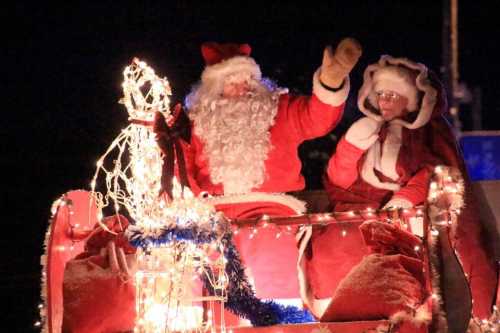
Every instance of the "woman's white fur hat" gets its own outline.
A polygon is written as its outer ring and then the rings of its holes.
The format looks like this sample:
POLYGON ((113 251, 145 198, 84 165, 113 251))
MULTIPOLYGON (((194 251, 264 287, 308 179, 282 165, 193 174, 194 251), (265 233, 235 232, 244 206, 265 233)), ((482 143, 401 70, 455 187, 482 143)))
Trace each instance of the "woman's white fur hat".
POLYGON ((414 129, 424 126, 430 119, 436 102, 437 92, 428 79, 428 70, 426 66, 420 63, 414 62, 406 58, 395 58, 384 54, 377 63, 368 66, 364 73, 364 82, 358 93, 358 108, 367 116, 381 122, 383 121, 382 116, 374 112, 371 108, 378 109, 376 93, 385 90, 390 90, 408 98, 408 104, 407 109, 411 112, 418 112, 416 119, 411 123, 402 119, 396 119, 391 122, 399 123, 407 128, 414 129))

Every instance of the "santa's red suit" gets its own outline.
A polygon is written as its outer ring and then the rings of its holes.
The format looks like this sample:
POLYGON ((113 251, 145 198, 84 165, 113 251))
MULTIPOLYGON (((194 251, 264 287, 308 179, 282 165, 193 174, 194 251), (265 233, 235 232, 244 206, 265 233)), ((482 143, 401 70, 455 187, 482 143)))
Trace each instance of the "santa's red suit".
MULTIPOLYGON (((422 65, 405 59, 383 56, 379 62, 367 68, 364 75, 364 83, 358 94, 358 107, 367 116, 357 121, 340 141, 328 165, 326 188, 335 211, 372 208, 376 209, 390 206, 409 207, 424 203, 427 196, 431 173, 435 166, 440 164, 457 167, 467 177, 464 163, 450 127, 443 115, 447 107, 444 92, 438 80, 422 65), (379 112, 375 98, 375 91, 393 90, 409 98, 408 114, 405 118, 384 122, 379 112), (406 90, 401 78, 390 72, 395 67, 390 65, 399 65, 413 70, 415 75, 416 94, 406 90), (369 145, 362 146, 367 132, 376 136, 375 141, 365 140, 369 145)), ((460 215, 457 227, 455 245, 465 271, 469 278, 474 304, 474 315, 484 318, 490 313, 495 288, 496 272, 493 262, 485 249, 485 242, 481 235, 481 226, 470 189, 466 182, 465 207, 460 215)), ((326 278, 335 267, 325 267, 325 261, 321 257, 330 255, 313 250, 322 247, 322 243, 330 241, 329 230, 315 230, 312 236, 312 260, 308 263, 311 274, 321 274, 326 278)), ((318 297, 325 297, 324 293, 331 293, 327 285, 318 283, 312 286, 318 297)), ((316 276, 312 282, 321 281, 321 277, 316 276)))
MULTIPOLYGON (((204 44, 202 52, 207 65, 202 74, 201 82, 187 98, 188 115, 192 122, 192 136, 190 144, 185 150, 187 167, 191 187, 195 193, 206 192, 210 196, 209 200, 229 218, 250 218, 265 214, 269 216, 286 216, 302 213, 306 210, 304 203, 285 192, 302 190, 306 184, 301 173, 301 164, 298 154, 298 146, 305 140, 312 139, 326 134, 335 127, 342 117, 344 104, 349 92, 349 81, 347 77, 339 89, 332 91, 319 82, 321 67, 313 76, 313 94, 309 96, 293 96, 285 90, 274 87, 261 78, 260 68, 249 55, 251 48, 247 45, 204 44), (236 100, 222 97, 224 82, 247 80, 251 86, 250 93, 236 100)), ((259 230, 257 235, 251 236, 248 230, 242 230, 235 237, 235 242, 255 284, 257 296, 267 298, 298 298, 298 285, 296 279, 296 247, 293 235, 284 233, 276 240, 277 231, 272 228, 259 230)))
MULTIPOLYGON (((345 101, 349 91, 349 80, 345 81, 342 88, 335 92, 329 91, 319 83, 319 74, 321 67, 313 76, 313 96, 292 96, 284 89, 271 88, 262 83, 260 69, 253 59, 239 49, 232 52, 238 55, 227 58, 227 54, 207 55, 207 51, 203 50, 207 66, 202 74, 201 85, 188 96, 188 114, 193 123, 191 144, 187 149, 187 165, 195 191, 204 191, 213 196, 224 196, 227 202, 246 202, 272 199, 271 193, 281 193, 302 190, 306 184, 301 173, 301 164, 298 154, 298 146, 304 141, 324 135, 333 129, 341 119, 345 101), (252 81, 257 82, 259 90, 243 101, 241 110, 224 110, 225 104, 230 104, 228 108, 237 109, 231 101, 219 97, 223 82, 229 77, 241 75, 249 75, 252 81), (213 98, 213 91, 219 91, 213 98)), ((277 199, 278 203, 286 203, 286 198, 282 196, 277 199)))

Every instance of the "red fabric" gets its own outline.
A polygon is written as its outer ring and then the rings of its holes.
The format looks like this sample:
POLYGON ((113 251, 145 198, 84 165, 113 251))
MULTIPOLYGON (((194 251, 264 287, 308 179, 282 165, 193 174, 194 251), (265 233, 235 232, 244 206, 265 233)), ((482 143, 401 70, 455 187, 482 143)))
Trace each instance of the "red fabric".
POLYGON ((296 212, 288 206, 274 202, 265 202, 259 201, 257 202, 245 202, 235 203, 219 204, 215 206, 216 210, 224 213, 225 216, 230 219, 249 219, 262 217, 264 214, 271 217, 286 216, 296 215, 296 212))
POLYGON ((334 184, 344 189, 347 189, 355 182, 359 175, 357 168, 358 162, 363 155, 365 151, 351 144, 343 136, 338 143, 336 149, 339 154, 334 154, 329 161, 327 171, 328 179, 334 184), (342 173, 338 171, 342 169, 342 173))
POLYGON ((49 332, 53 332, 60 331, 63 318, 63 288, 64 270, 67 262, 72 259, 74 255, 83 251, 84 243, 80 241, 86 238, 89 234, 95 222, 96 210, 95 202, 90 199, 89 192, 81 190, 67 192, 62 198, 67 199, 67 204, 59 206, 50 226, 50 236, 47 246, 46 280, 47 294, 46 308, 47 314, 47 324, 49 332))
POLYGON ((62 332, 73 333, 114 333, 133 329, 135 317, 135 288, 132 281, 126 282, 122 281, 119 276, 108 269, 103 268, 96 262, 102 259, 95 256, 86 259, 74 260, 69 262, 65 272, 69 276, 76 276, 65 282, 64 289, 64 315, 62 332))
POLYGON ((363 240, 358 229, 360 223, 337 223, 322 227, 313 227, 313 233, 306 252, 306 273, 310 286, 315 298, 320 299, 331 297, 340 282, 351 270, 356 265, 361 261, 363 257, 369 253, 368 249, 363 245, 363 240))
MULTIPOLYGON (((298 154, 298 147, 303 141, 324 135, 334 128, 340 120, 343 113, 344 105, 334 106, 321 102, 315 95, 308 97, 304 96, 296 97, 285 94, 280 97, 275 123, 270 130, 270 143, 272 147, 265 162, 266 178, 263 184, 258 188, 252 190, 258 192, 287 192, 300 190, 304 188, 305 184, 304 178, 301 174, 301 164, 298 154)), ((191 177, 190 182, 193 186, 193 191, 199 190, 208 192, 213 195, 220 195, 224 193, 223 186, 219 184, 213 184, 210 179, 209 163, 203 151, 203 143, 200 138, 193 134, 190 147, 185 146, 188 171, 191 177)))
MULTIPOLYGON (((253 228, 240 228, 233 238, 234 243, 240 255, 248 277, 253 283, 257 297, 279 299, 300 298, 298 286, 296 262, 298 254, 294 235, 295 228, 288 231, 285 227, 281 230, 271 226, 265 228, 259 228, 257 233, 253 235, 253 228), (276 237, 279 231, 281 236, 276 237)), ((223 212, 230 219, 246 219, 257 218, 265 214, 271 217, 296 215, 295 211, 284 205, 270 202, 252 202, 248 203, 239 203, 216 205, 216 209, 223 212)))
POLYGON ((360 320, 388 318, 399 311, 407 311, 411 313, 413 309, 421 303, 424 294, 420 281, 413 276, 412 272, 422 270, 422 261, 399 254, 392 255, 372 254, 365 257, 341 282, 337 288, 330 304, 320 321, 337 321, 360 320))
POLYGON ((81 333, 114 333, 133 329, 135 318, 135 288, 132 276, 126 276, 123 271, 116 271, 111 266, 108 254, 104 254, 107 246, 110 242, 114 242, 117 248, 122 248, 128 256, 129 265, 133 263, 135 249, 130 246, 123 237, 123 231, 129 223, 123 216, 113 216, 102 221, 111 229, 119 234, 115 235, 103 230, 100 226, 96 225, 95 231, 86 243, 86 251, 68 262, 65 269, 63 288, 64 308, 62 332, 81 333))
MULTIPOLYGON (((372 333, 389 332, 390 323, 386 320, 374 320, 372 321, 340 322, 305 323, 303 324, 291 324, 275 325, 264 327, 236 327, 230 329, 234 333, 315 333, 372 333)), ((393 333, 423 333, 428 331, 401 331, 398 329, 390 331, 393 333)))
POLYGON ((213 42, 207 42, 202 44, 201 49, 202 54, 205 61, 206 65, 213 65, 230 58, 236 56, 249 56, 251 52, 251 48, 249 44, 235 44, 229 43, 225 44, 221 44, 213 42))
POLYGON ((348 275, 342 280, 337 288, 330 304, 321 319, 323 321, 351 320, 388 318, 400 311, 405 311, 411 314, 415 308, 421 304, 427 294, 424 288, 425 284, 423 270, 423 263, 421 259, 421 251, 415 251, 416 246, 422 247, 422 241, 417 237, 393 225, 387 223, 374 221, 366 221, 359 227, 365 243, 375 253, 364 257, 360 263, 350 271, 348 275))
POLYGON ((130 245, 127 239, 125 238, 124 233, 129 223, 125 217, 121 215, 115 215, 103 219, 102 223, 107 226, 108 229, 118 234, 114 234, 102 229, 100 225, 96 223, 94 230, 85 245, 85 252, 79 254, 76 258, 82 259, 94 255, 99 254, 102 248, 104 248, 110 241, 114 241, 117 247, 121 247, 127 255, 135 253, 136 249, 130 245))
MULTIPOLYGON (((376 221, 365 221, 359 228, 362 234, 365 244, 374 252, 382 254, 403 254, 407 256, 421 259, 423 242, 420 238, 407 231, 402 230, 397 225, 376 221)), ((421 280, 423 283, 423 275, 421 280)))
MULTIPOLYGON (((429 180, 432 171, 436 165, 442 164, 458 168, 462 173, 465 179, 465 205, 459 218, 454 243, 466 273, 469 277, 473 300, 473 314, 481 318, 489 317, 495 294, 497 270, 492 253, 488 253, 487 242, 483 234, 484 230, 481 225, 464 162, 451 128, 443 114, 447 109, 445 98, 441 87, 437 82, 439 96, 432 117, 428 123, 422 127, 414 130, 403 128, 402 139, 403 143, 399 152, 396 169, 400 177, 397 182, 402 187, 396 194, 388 190, 377 188, 367 183, 359 176, 364 158, 345 142, 337 146, 337 150, 329 163, 325 185, 335 211, 343 211, 355 209, 376 208, 381 208, 394 196, 406 199, 416 205, 424 202, 427 196, 429 180), (358 167, 346 169, 338 166, 355 165, 358 167)), ((389 181, 383 175, 377 174, 382 181, 389 181)))
MULTIPOLYGON (((344 203, 372 203, 368 205, 363 205, 354 207, 358 209, 376 206, 375 208, 380 208, 395 195, 410 201, 415 205, 423 203, 426 198, 430 176, 434 166, 445 163, 440 149, 441 144, 436 142, 431 127, 425 127, 414 130, 403 129, 403 144, 399 152, 396 170, 400 177, 397 182, 402 187, 396 194, 389 190, 374 187, 362 179, 360 175, 365 156, 360 154, 360 150, 353 146, 343 138, 336 151, 329 163, 327 171, 328 180, 325 185, 336 211, 355 209, 345 207, 344 203), (359 197, 356 199, 344 198, 347 191, 359 197), (435 148, 435 153, 431 148, 435 148)), ((381 181, 386 182, 390 179, 376 172, 381 181)))
POLYGON ((375 221, 362 223, 337 223, 313 229, 313 236, 306 253, 306 270, 309 283, 316 299, 332 298, 320 321, 362 320, 387 318, 399 311, 408 311, 422 302, 426 294, 424 277, 422 272, 423 264, 419 252, 415 252, 415 246, 423 245, 420 239, 392 225, 375 221), (370 250, 377 253, 368 254, 370 250), (370 248, 364 247, 363 242, 370 248))

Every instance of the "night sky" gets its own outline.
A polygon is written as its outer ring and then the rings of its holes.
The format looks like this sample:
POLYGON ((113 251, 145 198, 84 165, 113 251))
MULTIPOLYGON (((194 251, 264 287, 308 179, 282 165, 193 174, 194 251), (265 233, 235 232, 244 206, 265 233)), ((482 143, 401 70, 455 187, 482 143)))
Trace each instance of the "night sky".
MULTIPOLYGON (((195 2, 159 2, 155 5, 136 1, 131 5, 106 5, 89 1, 78 5, 68 1, 58 6, 18 4, 3 10, 4 22, 8 17, 14 22, 3 29, 3 78, 2 139, 2 164, 4 169, 2 203, 7 215, 3 223, 7 228, 2 237, 3 260, 0 265, 0 288, 4 304, 10 310, 2 314, 3 319, 12 323, 11 332, 30 332, 37 317, 36 305, 39 300, 40 258, 51 203, 69 189, 87 189, 96 161, 120 130, 127 125, 127 116, 124 106, 117 103, 121 96, 122 69, 136 56, 144 60, 161 76, 167 76, 174 92, 173 102, 181 101, 190 88, 199 78, 204 65, 200 53, 200 44, 205 41, 246 42, 252 46, 252 55, 261 66, 263 75, 296 93, 310 93, 312 74, 320 64, 324 45, 337 43, 343 36, 357 37, 364 49, 364 54, 351 76, 351 93, 342 123, 334 134, 340 135, 359 114, 354 105, 364 68, 377 60, 381 54, 406 57, 423 63, 436 72, 440 72, 442 46, 442 2, 438 1, 331 1, 321 5, 309 1, 298 5, 281 4, 270 0, 264 5, 250 2, 246 4, 195 2)), ((497 64, 499 27, 496 10, 486 1, 469 2, 461 1, 459 13, 460 78, 471 88, 480 88, 482 92, 483 129, 500 130, 500 103, 496 98, 500 68, 497 64)), ((469 106, 463 106, 464 129, 471 129, 469 106)), ((324 153, 329 154, 333 148, 326 143, 324 153)))

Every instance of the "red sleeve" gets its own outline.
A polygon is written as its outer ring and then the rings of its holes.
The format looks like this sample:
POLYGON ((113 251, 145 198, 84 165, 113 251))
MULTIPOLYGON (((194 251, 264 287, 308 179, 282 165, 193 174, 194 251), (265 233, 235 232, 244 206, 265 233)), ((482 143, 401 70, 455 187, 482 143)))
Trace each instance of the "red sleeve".
POLYGON ((396 197, 402 198, 408 200, 414 204, 412 205, 417 205, 421 204, 426 200, 429 184, 431 173, 430 168, 422 168, 409 180, 405 186, 395 193, 393 197, 398 198, 396 197))
POLYGON ((301 140, 307 140, 319 137, 325 135, 334 128, 340 121, 343 114, 344 104, 337 106, 333 106, 323 103, 314 95, 310 96, 293 96, 280 100, 280 110, 286 109, 285 115, 287 122, 295 131, 301 140))
POLYGON ((344 189, 348 189, 356 180, 359 176, 358 167, 357 168, 358 162, 363 155, 364 150, 358 148, 351 144, 343 137, 337 145, 336 151, 329 161, 327 171, 328 180, 333 184, 344 189))
POLYGON ((325 135, 335 127, 339 122, 343 114, 344 104, 348 97, 350 86, 349 78, 346 78, 341 88, 336 91, 332 91, 325 88, 319 81, 319 75, 320 69, 313 75, 313 92, 312 96, 308 96, 292 97, 287 94, 285 98, 281 98, 279 108, 280 112, 284 112, 285 122, 289 124, 294 129, 298 136, 302 141, 311 139, 325 135))

